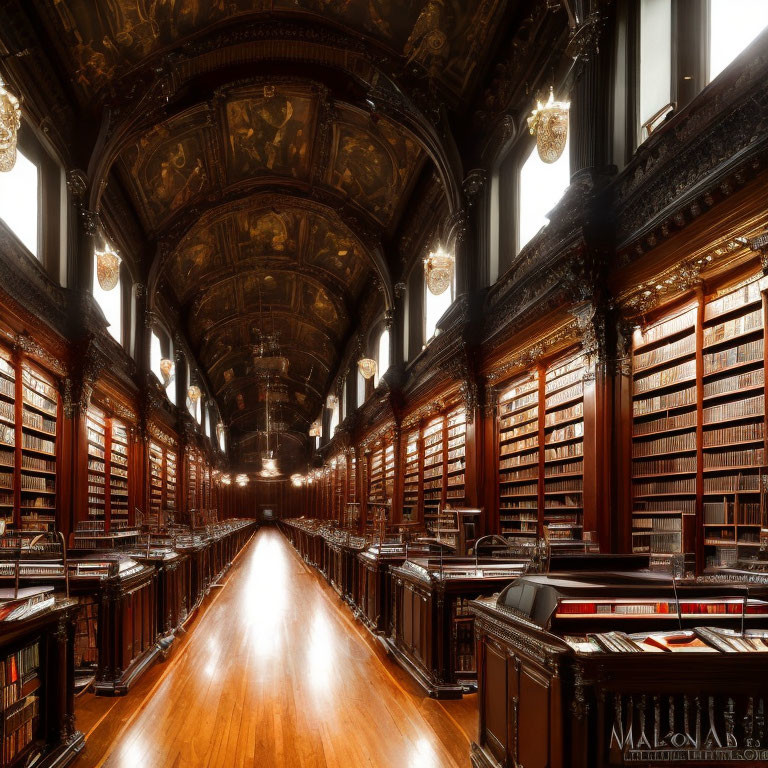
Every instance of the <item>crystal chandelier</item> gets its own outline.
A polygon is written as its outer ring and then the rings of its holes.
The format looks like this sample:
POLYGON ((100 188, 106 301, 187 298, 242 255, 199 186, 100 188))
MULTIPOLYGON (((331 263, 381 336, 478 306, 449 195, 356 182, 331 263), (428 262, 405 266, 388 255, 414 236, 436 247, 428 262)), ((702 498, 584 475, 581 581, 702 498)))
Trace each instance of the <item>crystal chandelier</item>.
POLYGON ((225 474, 221 476, 221 481, 223 485, 227 486, 231 485, 232 480, 229 474, 225 474))
POLYGON ((197 402, 201 398, 202 394, 200 387, 196 385, 191 385, 187 391, 187 396, 192 403, 197 402))
POLYGON ((14 168, 17 154, 17 139, 20 126, 20 108, 18 99, 6 89, 3 81, 0 76, 0 172, 9 172, 14 168))
POLYGON ((247 474, 238 474, 236 478, 236 482, 238 486, 242 488, 247 486, 249 482, 249 478, 247 474))
POLYGON ((96 252, 97 270, 98 283, 102 290, 107 291, 113 290, 118 285, 120 261, 119 257, 108 245, 104 249, 96 252))
POLYGON ((428 258, 424 259, 424 265, 427 287, 433 295, 441 295, 450 287, 453 281, 455 262, 454 257, 446 252, 443 248, 439 246, 437 251, 430 253, 428 258))
POLYGON ((545 106, 538 100, 537 108, 533 110, 527 121, 531 135, 536 135, 538 155, 543 162, 550 164, 558 160, 564 151, 567 142, 570 102, 555 102, 553 89, 551 86, 548 100, 545 106))
POLYGON ((359 371, 366 380, 370 379, 375 375, 377 368, 377 364, 375 360, 371 358, 361 358, 358 362, 359 371))
POLYGON ((159 366, 165 388, 169 386, 173 379, 174 363, 171 359, 161 359, 159 366))
POLYGON ((296 473, 291 476, 291 481, 293 486, 299 488, 297 487, 302 487, 305 481, 304 477, 300 473, 296 473))

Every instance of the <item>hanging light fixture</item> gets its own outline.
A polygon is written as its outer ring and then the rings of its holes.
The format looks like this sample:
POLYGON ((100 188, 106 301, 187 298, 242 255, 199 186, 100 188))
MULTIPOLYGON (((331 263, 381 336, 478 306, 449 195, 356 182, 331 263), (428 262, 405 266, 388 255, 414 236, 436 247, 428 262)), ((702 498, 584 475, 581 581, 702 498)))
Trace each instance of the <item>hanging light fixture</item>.
POLYGON ((113 290, 118 285, 119 275, 120 259, 116 252, 113 251, 111 247, 107 245, 104 249, 96 252, 97 272, 98 283, 102 290, 107 291, 113 290))
POLYGON ((163 358, 160 362, 159 366, 165 388, 169 386, 173 379, 175 364, 171 359, 163 358))
POLYGON ((291 482, 294 487, 302 487, 305 481, 305 479, 300 473, 296 473, 291 476, 291 482))
POLYGON ((326 401, 326 406, 329 410, 333 410, 337 406, 339 402, 339 398, 333 394, 328 394, 326 401))
POLYGON ((249 482, 249 478, 247 474, 238 474, 236 478, 236 482, 239 487, 246 487, 249 482))
POLYGON ((200 387, 196 385, 191 385, 187 391, 187 396, 192 403, 197 402, 201 398, 202 394, 200 387))
POLYGON ((553 87, 550 87, 550 93, 546 105, 537 100, 537 108, 533 110, 527 121, 531 135, 536 135, 538 155, 544 163, 552 164, 560 158, 566 146, 568 134, 569 102, 558 102, 554 100, 553 87))
POLYGON ((232 479, 231 481, 231 477, 229 474, 226 474, 222 475, 221 480, 222 484, 227 486, 231 485, 232 479))
POLYGON ((310 437, 316 438, 321 436, 322 432, 322 426, 320 420, 316 420, 311 426, 308 433, 310 437))
POLYGON ((455 265, 455 259, 453 255, 449 254, 439 245, 436 251, 430 253, 428 257, 424 260, 424 265, 427 287, 433 295, 441 295, 452 285, 453 281, 455 265))
POLYGON ((20 106, 17 97, 7 90, 3 81, 0 76, 0 172, 9 172, 14 168, 17 155, 17 145, 18 131, 20 127, 20 106))
POLYGON ((266 448, 261 458, 262 466, 261 475, 265 477, 277 477, 280 473, 274 452, 270 448, 271 417, 270 406, 270 389, 269 382, 267 380, 265 396, 265 408, 266 448))
POLYGON ((377 368, 377 362, 373 359, 364 357, 359 360, 358 363, 359 370, 361 374, 366 380, 370 379, 375 375, 377 368))

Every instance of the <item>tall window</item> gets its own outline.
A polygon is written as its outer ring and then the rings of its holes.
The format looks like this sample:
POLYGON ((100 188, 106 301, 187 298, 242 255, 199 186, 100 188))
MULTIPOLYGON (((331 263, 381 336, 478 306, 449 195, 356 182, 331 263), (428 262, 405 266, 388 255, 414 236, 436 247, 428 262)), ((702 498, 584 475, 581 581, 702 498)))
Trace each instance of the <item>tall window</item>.
POLYGON ((340 422, 340 405, 338 400, 337 400, 331 412, 331 416, 329 422, 329 432, 328 437, 329 439, 333 437, 334 433, 340 422))
MULTIPOLYGON (((429 289, 424 279, 424 343, 427 344, 436 334, 438 322, 453 303, 455 290, 455 284, 453 284, 440 295, 433 294, 429 289)), ((387 356, 387 365, 389 365, 389 361, 387 356)))
POLYGON ((768 25, 768 2, 764 0, 710 0, 709 80, 713 79, 729 65, 768 25))
POLYGON ((374 381, 374 386, 377 386, 382 377, 390 367, 390 330, 384 329, 379 337, 377 351, 377 366, 374 381))
POLYGON ((570 183, 569 147, 567 142, 563 153, 556 162, 549 164, 542 161, 534 145, 520 170, 518 220, 518 251, 522 249, 549 221, 547 215, 559 202, 570 183))
POLYGON ((6 172, 0 172, 0 217, 36 259, 42 258, 38 248, 39 222, 40 175, 38 166, 26 157, 22 152, 17 150, 17 158, 13 170, 6 172))
POLYGON ((365 402, 366 398, 366 380, 357 368, 357 408, 361 407, 365 402))
MULTIPOLYGON (((204 395, 201 395, 201 397, 194 401, 187 397, 187 407, 189 412, 198 424, 202 424, 202 400, 204 395)), ((187 380, 190 386, 192 382, 191 369, 187 361, 187 380)))
MULTIPOLYGON (((639 118, 639 128, 672 101, 672 3, 668 0, 640 0, 640 11, 639 118)), ((644 141, 646 137, 643 131, 638 130, 638 142, 644 141)))
POLYGON ((95 252, 93 258, 93 295, 100 307, 108 323, 108 330, 110 334, 117 342, 122 344, 122 290, 121 281, 118 270, 117 284, 111 290, 105 291, 99 283, 97 272, 97 256, 95 252))
POLYGON ((219 431, 218 441, 219 445, 222 452, 226 452, 226 433, 224 429, 219 431))
POLYGON ((155 375, 159 381, 163 380, 160 363, 163 358, 162 354, 161 341, 156 331, 153 329, 151 333, 150 348, 150 369, 155 375))
POLYGON ((639 0, 640 20, 639 120, 637 141, 641 143, 658 127, 674 103, 678 111, 687 105, 698 92, 721 73, 768 25, 768 2, 764 0, 704 0, 679 6, 669 0, 639 0), (641 127, 653 118, 653 122, 645 130, 641 127))
POLYGON ((212 437, 211 422, 210 409, 206 406, 204 415, 205 417, 205 434, 209 439, 212 437))

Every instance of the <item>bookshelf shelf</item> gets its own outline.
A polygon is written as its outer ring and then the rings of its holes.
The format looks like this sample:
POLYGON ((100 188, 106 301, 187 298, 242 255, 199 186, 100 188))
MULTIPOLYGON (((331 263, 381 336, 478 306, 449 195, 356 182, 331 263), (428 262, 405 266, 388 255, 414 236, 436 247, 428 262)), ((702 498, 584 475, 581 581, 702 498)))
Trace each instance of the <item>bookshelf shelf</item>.
POLYGON ((538 532, 538 501, 540 462, 539 439, 539 387, 538 370, 511 384, 499 398, 499 471, 500 533, 513 542, 518 535, 526 539, 538 532), (515 486, 522 486, 521 492, 511 492, 515 486), (518 472, 525 476, 512 477, 513 472, 518 472), (514 515, 519 515, 521 519, 509 519, 514 515))

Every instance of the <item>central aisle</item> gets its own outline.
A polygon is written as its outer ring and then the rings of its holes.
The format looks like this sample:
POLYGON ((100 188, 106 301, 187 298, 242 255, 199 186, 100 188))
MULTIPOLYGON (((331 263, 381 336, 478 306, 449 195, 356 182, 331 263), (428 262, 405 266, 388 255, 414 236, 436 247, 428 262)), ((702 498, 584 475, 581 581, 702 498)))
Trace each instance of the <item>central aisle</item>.
POLYGON ((384 768, 443 768, 469 765, 469 736, 476 728, 474 696, 453 703, 430 700, 378 649, 377 644, 352 618, 349 610, 298 556, 277 529, 262 529, 237 561, 226 584, 192 626, 186 643, 124 700, 92 699, 81 704, 85 721, 77 724, 88 736, 86 750, 75 767, 229 768, 235 766, 336 768, 351 766, 373 766, 384 768))

